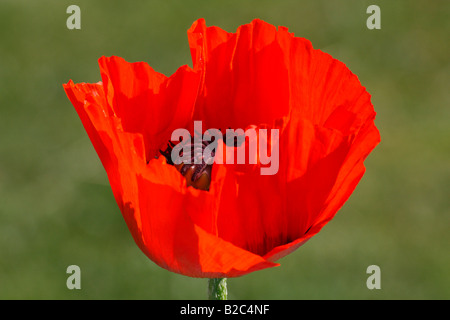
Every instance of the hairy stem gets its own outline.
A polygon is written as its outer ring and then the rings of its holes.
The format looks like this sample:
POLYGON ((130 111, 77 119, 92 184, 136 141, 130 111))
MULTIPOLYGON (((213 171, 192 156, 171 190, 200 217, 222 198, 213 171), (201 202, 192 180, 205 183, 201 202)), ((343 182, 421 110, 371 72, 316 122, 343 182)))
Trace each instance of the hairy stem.
POLYGON ((209 300, 227 300, 227 285, 226 278, 219 278, 215 279, 209 279, 208 282, 208 296, 209 300))

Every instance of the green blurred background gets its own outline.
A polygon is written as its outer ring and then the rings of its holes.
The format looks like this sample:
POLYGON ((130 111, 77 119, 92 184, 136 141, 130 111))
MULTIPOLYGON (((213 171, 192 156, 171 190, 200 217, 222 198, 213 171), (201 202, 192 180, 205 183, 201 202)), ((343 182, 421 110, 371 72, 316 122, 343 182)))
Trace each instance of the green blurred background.
POLYGON ((158 71, 170 75, 184 63, 192 66, 186 32, 194 20, 204 16, 208 25, 217 25, 230 32, 256 17, 273 24, 286 26, 297 35, 311 40, 313 45, 347 64, 371 94, 377 114, 376 123, 381 132, 382 142, 366 160, 367 172, 350 199, 331 222, 316 236, 297 251, 281 260, 281 267, 261 271, 239 278, 229 279, 229 299, 450 299, 450 293, 450 209, 450 102, 449 25, 450 1, 349 1, 116 1, 96 0, 50 1, 0 0, 0 299, 206 299, 207 281, 173 274, 156 266, 135 245, 112 195, 106 175, 74 109, 63 91, 62 84, 72 79, 76 82, 98 82, 100 78, 97 60, 102 55, 119 55, 130 61, 145 61, 158 71), (367 6, 377 4, 381 9, 381 30, 370 30, 366 28, 367 6), (68 290, 66 268, 73 263, 81 267, 81 290, 68 290), (71 3, 81 7, 81 30, 68 30, 66 9, 71 3), (373 264, 381 267, 381 290, 368 290, 366 268, 373 264))

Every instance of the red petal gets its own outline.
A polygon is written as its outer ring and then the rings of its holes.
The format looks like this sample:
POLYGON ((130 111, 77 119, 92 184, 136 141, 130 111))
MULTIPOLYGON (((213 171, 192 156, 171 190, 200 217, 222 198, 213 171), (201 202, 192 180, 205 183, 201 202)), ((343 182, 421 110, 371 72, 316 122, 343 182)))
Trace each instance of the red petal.
POLYGON ((107 106, 101 84, 74 84, 70 82, 63 86, 74 105, 105 168, 116 200, 129 229, 136 243, 149 258, 159 265, 171 271, 194 277, 236 277, 261 269, 277 266, 277 264, 267 261, 261 257, 238 247, 216 236, 215 205, 215 193, 186 188, 186 182, 176 169, 166 163, 164 158, 154 159, 147 165, 142 161, 144 152, 142 134, 123 132, 117 118, 107 116, 107 106))
MULTIPOLYGON (((263 257, 269 260, 274 261, 292 252, 321 230, 326 223, 331 220, 349 197, 362 177, 365 170, 363 162, 367 156, 379 142, 379 133, 372 120, 368 120, 364 127, 359 130, 357 134, 350 136, 344 136, 335 130, 304 124, 291 132, 291 142, 295 141, 294 137, 298 137, 304 147, 298 148, 293 154, 289 153, 290 157, 287 161, 291 163, 289 166, 286 192, 289 210, 288 215, 289 226, 288 230, 289 238, 297 240, 275 248, 263 257), (308 161, 301 161, 302 153, 308 161), (302 167, 302 163, 307 167, 302 167)), ((291 131, 294 126, 290 126, 291 131)))
POLYGON ((99 131, 99 127, 103 125, 107 118, 107 115, 110 111, 107 106, 104 93, 103 87, 101 83, 93 84, 81 83, 75 85, 71 79, 68 83, 63 85, 63 86, 68 97, 74 106, 91 141, 105 169, 107 169, 113 165, 110 156, 110 152, 104 142, 99 131), (94 114, 92 119, 86 110, 91 109, 94 113, 94 114))
MULTIPOLYGON (((238 148, 230 147, 221 142, 216 152, 216 159, 223 159, 224 164, 215 163, 213 167, 212 184, 211 191, 217 194, 217 232, 220 237, 246 250, 262 256, 274 247, 287 242, 287 233, 282 231, 286 228, 286 221, 280 213, 284 210, 283 190, 285 189, 285 182, 278 174, 272 175, 261 175, 261 170, 263 166, 260 162, 261 158, 254 157, 259 161, 255 164, 237 164, 235 158, 234 164, 230 164, 229 152, 233 150, 235 157, 242 147, 248 158, 254 158, 248 156, 250 150, 249 145, 255 142, 258 147, 259 140, 263 139, 259 132, 259 128, 253 128, 257 134, 254 138, 250 138, 238 148)), ((276 158, 271 160, 275 162, 276 158)))
POLYGON ((294 116, 306 119, 315 124, 338 130, 346 135, 358 130, 368 120, 374 118, 375 114, 370 100, 370 96, 354 74, 341 62, 333 58, 328 54, 313 48, 311 44, 307 39, 294 37, 292 41, 290 65, 290 78, 292 86, 290 102, 294 116))
POLYGON ((195 119, 202 119, 207 128, 219 128, 224 130, 228 128, 245 128, 250 125, 257 125, 265 123, 271 125, 278 119, 285 117, 289 114, 289 83, 287 59, 289 55, 289 35, 284 29, 277 32, 275 27, 260 20, 255 20, 249 24, 239 27, 236 33, 228 33, 217 27, 206 27, 204 20, 200 19, 192 25, 188 32, 194 68, 205 69, 203 83, 196 106, 195 119))
MULTIPOLYGON (((247 251, 235 246, 208 232, 193 222, 189 213, 194 210, 200 216, 206 216, 211 215, 210 208, 215 199, 210 194, 193 189, 178 189, 158 183, 159 179, 164 179, 171 175, 170 170, 174 168, 160 163, 142 176, 137 176, 137 189, 139 196, 138 202, 129 203, 127 216, 131 216, 128 220, 137 221, 139 228, 138 238, 142 239, 142 250, 157 264, 171 271, 194 277, 234 277, 265 268, 272 267, 277 265, 247 251)), ((152 162, 159 163, 160 159, 152 162)))
MULTIPOLYGON (((375 113, 368 94, 355 75, 351 73, 345 65, 319 50, 314 50, 308 40, 294 37, 283 27, 277 32, 274 27, 257 20, 248 25, 241 26, 236 34, 227 33, 216 27, 206 28, 204 21, 199 19, 189 30, 191 49, 195 66, 206 69, 206 76, 196 107, 200 110, 197 116, 205 118, 212 127, 245 127, 249 124, 270 123, 276 128, 276 120, 285 115, 284 106, 290 106, 289 120, 279 127, 283 133, 280 138, 280 170, 276 176, 262 176, 252 170, 236 171, 235 167, 227 166, 220 197, 220 204, 217 218, 219 235, 234 244, 272 260, 277 259, 297 248, 323 227, 349 197, 363 173, 363 160, 379 141, 378 132, 373 124, 375 113), (276 62, 257 63, 259 57, 265 57, 261 52, 267 52, 276 62), (274 92, 269 87, 275 88, 278 83, 282 87, 274 92), (276 71, 271 74, 273 65, 276 71)), ((214 169, 219 170, 216 163, 214 169)))
POLYGON ((194 71, 186 66, 181 67, 169 78, 155 71, 147 64, 143 62, 129 63, 119 57, 103 57, 99 59, 99 63, 108 103, 115 115, 121 119, 121 123, 124 131, 142 134, 144 138, 147 160, 151 160, 169 139, 173 130, 185 127, 191 118, 200 80, 200 73, 194 71))

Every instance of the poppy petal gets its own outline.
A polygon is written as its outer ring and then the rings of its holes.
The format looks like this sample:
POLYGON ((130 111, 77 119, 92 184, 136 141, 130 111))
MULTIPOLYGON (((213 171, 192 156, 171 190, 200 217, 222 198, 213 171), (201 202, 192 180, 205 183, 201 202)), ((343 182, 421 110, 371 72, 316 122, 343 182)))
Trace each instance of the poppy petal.
POLYGON ((322 160, 313 165, 304 175, 288 182, 287 195, 290 209, 293 214, 288 216, 289 226, 289 235, 294 238, 296 234, 298 238, 289 243, 275 248, 263 257, 268 260, 275 261, 281 258, 295 250, 318 232, 329 222, 348 199, 365 172, 363 161, 370 152, 379 142, 379 132, 371 121, 360 132, 350 145, 346 139, 342 139, 340 145, 335 150, 322 160), (334 160, 342 164, 339 166, 333 165, 334 160))
POLYGON ((370 100, 370 96, 354 74, 349 70, 345 64, 333 58, 328 54, 313 48, 309 40, 302 38, 294 37, 291 44, 290 79, 293 86, 291 93, 291 109, 294 116, 306 119, 315 124, 340 131, 346 135, 358 130, 367 121, 374 118, 375 114, 370 100))
MULTIPOLYGON (((159 179, 154 175, 166 177, 170 166, 163 166, 159 165, 153 167, 152 172, 146 172, 145 176, 137 176, 138 201, 131 202, 129 206, 134 211, 140 211, 139 218, 141 227, 139 236, 144 244, 143 251, 154 261, 159 265, 174 272, 194 277, 234 277, 265 268, 276 266, 277 264, 267 261, 259 256, 235 246, 228 242, 206 231, 201 227, 193 222, 189 214, 190 209, 198 203, 207 204, 210 194, 188 187, 186 194, 170 186, 154 183, 159 179)), ((195 208, 202 214, 208 215, 209 205, 195 208)), ((135 221, 137 216, 133 212, 135 221)), ((153 162, 159 162, 159 158, 153 162)))
MULTIPOLYGON (((292 251, 320 230, 349 197, 364 172, 362 162, 379 141, 378 131, 373 124, 375 113, 370 102, 370 96, 354 74, 343 64, 322 51, 313 49, 308 40, 295 37, 284 28, 279 28, 278 35, 284 35, 284 41, 278 40, 278 48, 286 51, 276 58, 289 66, 289 73, 274 77, 289 88, 287 95, 281 94, 280 105, 285 105, 283 97, 287 97, 290 108, 289 121, 280 127, 281 131, 286 127, 280 138, 280 172, 274 177, 252 174, 252 170, 241 173, 228 165, 221 195, 217 221, 220 236, 236 245, 273 261, 292 251), (362 127, 372 127, 370 137, 363 133, 362 127)), ((256 20, 249 25, 241 26, 236 34, 229 34, 216 27, 206 27, 203 20, 198 20, 189 31, 193 60, 204 64, 206 76, 200 96, 206 97, 197 104, 202 116, 209 120, 208 112, 224 115, 218 121, 232 121, 226 119, 235 105, 239 105, 240 113, 244 109, 257 113, 265 108, 258 109, 246 108, 228 99, 223 92, 215 91, 219 87, 234 97, 236 93, 229 89, 232 78, 227 79, 223 85, 215 81, 221 81, 231 73, 239 71, 239 39, 244 39, 244 43, 252 43, 253 48, 270 46, 271 42, 264 43, 257 40, 258 26, 266 34, 277 33, 273 26, 264 29, 265 25, 256 20), (226 62, 224 66, 214 62, 214 58, 226 62), (237 63, 234 68, 228 67, 228 61, 237 63), (223 107, 219 110, 214 108, 222 103, 223 107)), ((254 90, 246 90, 241 96, 244 101, 266 100, 267 90, 254 90)), ((251 65, 258 51, 247 48, 246 63, 251 65)), ((253 82, 243 73, 240 78, 244 84, 253 82)), ((271 83, 269 79, 260 77, 266 84, 271 83)), ((247 124, 238 120, 234 124, 247 124)), ((259 119, 257 114, 251 119, 259 119)))
POLYGON ((109 112, 106 102, 102 83, 90 84, 84 83, 76 84, 75 85, 71 79, 68 83, 63 85, 65 91, 69 99, 73 104, 92 143, 105 169, 110 168, 112 164, 110 157, 110 151, 103 140, 98 129, 98 123, 106 121, 106 116, 109 112), (87 111, 90 107, 96 114, 92 119, 87 111))
POLYGON ((285 30, 277 31, 275 27, 267 23, 257 19, 246 25, 240 26, 235 33, 228 33, 217 27, 206 27, 204 19, 200 19, 193 24, 188 33, 194 67, 204 69, 201 91, 197 100, 194 118, 203 120, 206 127, 223 129, 232 128, 245 128, 250 125, 266 124, 271 125, 278 119, 285 117, 289 114, 289 86, 288 67, 286 63, 289 53, 289 35, 285 30))
POLYGON ((236 277, 258 270, 279 265, 231 244, 212 233, 215 229, 214 212, 208 212, 214 205, 215 194, 186 187, 186 181, 173 166, 168 165, 163 157, 152 159, 147 166, 143 160, 144 154, 143 138, 141 134, 121 131, 121 124, 118 118, 107 116, 105 98, 101 84, 92 85, 80 84, 75 85, 70 82, 64 86, 69 97, 75 106, 107 172, 113 193, 129 229, 136 243, 149 258, 159 265, 174 272, 194 277, 236 277), (89 96, 97 97, 94 101, 89 96))
POLYGON ((168 77, 155 71, 147 64, 143 62, 128 63, 123 58, 112 56, 114 57, 100 57, 99 64, 108 104, 116 116, 121 119, 122 126, 124 131, 143 134, 145 144, 147 160, 152 159, 169 139, 173 130, 185 127, 191 118, 200 81, 200 73, 192 70, 187 66, 180 67, 172 76, 168 77))

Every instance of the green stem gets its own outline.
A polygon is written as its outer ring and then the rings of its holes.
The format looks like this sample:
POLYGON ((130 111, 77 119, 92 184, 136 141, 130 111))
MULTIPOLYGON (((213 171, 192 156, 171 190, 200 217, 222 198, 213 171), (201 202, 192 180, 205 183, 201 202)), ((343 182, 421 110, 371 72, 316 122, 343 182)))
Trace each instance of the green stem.
POLYGON ((219 278, 215 279, 209 279, 208 282, 208 296, 209 300, 227 300, 227 285, 226 278, 219 278))

